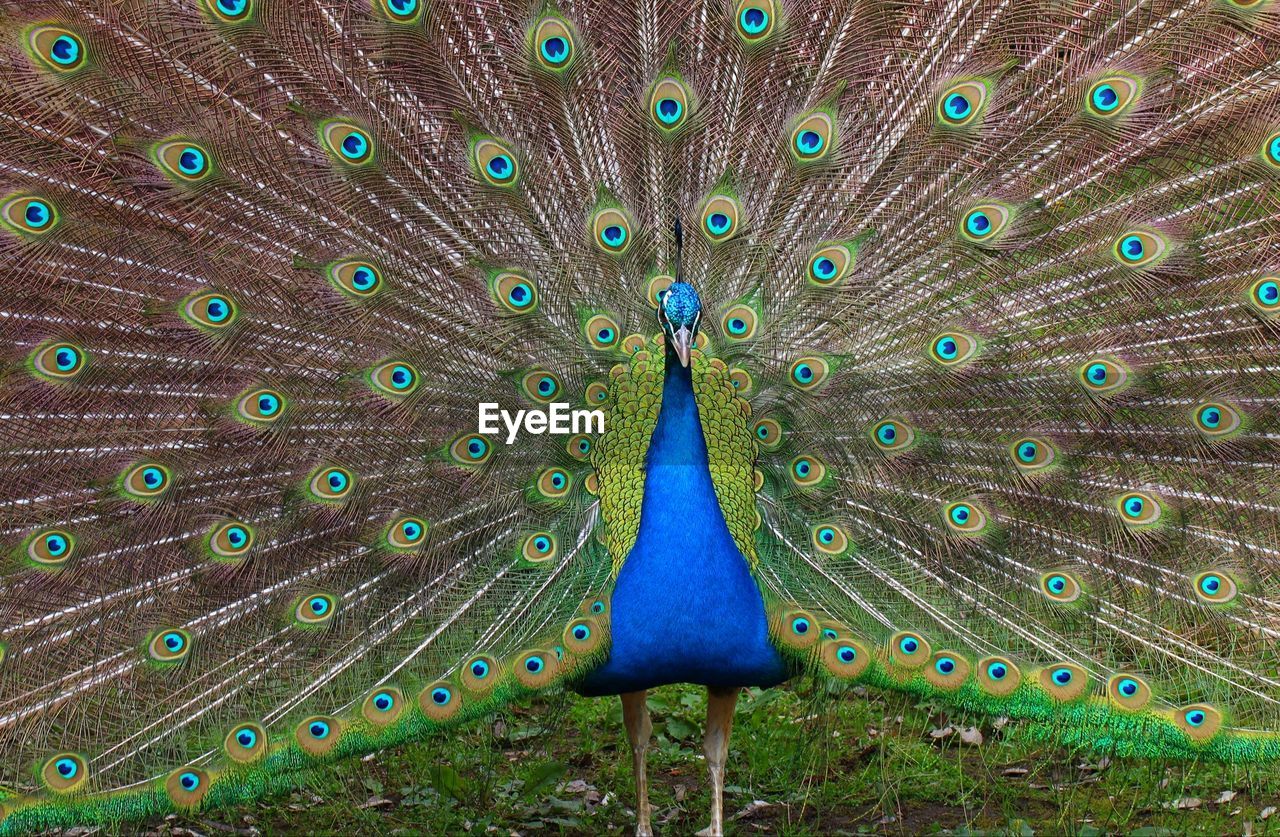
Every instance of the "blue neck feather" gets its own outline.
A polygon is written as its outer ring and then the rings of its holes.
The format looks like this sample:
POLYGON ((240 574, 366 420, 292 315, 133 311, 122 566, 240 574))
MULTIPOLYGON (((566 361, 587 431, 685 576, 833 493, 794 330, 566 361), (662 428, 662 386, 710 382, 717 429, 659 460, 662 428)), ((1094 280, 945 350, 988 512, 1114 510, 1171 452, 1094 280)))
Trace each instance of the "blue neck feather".
POLYGON ((638 537, 619 574, 611 601, 611 650, 608 662, 590 674, 580 688, 585 695, 624 693, 676 682, 721 686, 774 685, 787 678, 786 666, 769 639, 763 600, 745 559, 731 537, 715 494, 689 369, 682 367, 669 351, 661 410, 647 456, 645 486, 638 537))

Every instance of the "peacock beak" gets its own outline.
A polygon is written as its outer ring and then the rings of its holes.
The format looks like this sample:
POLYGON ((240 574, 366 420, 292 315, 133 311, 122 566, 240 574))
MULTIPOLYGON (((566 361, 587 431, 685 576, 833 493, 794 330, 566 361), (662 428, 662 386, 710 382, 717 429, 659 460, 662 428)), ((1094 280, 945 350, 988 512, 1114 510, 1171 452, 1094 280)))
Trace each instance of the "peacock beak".
POLYGON ((692 330, 684 325, 674 331, 673 340, 674 348, 678 356, 683 367, 688 367, 690 358, 690 353, 694 338, 692 330))

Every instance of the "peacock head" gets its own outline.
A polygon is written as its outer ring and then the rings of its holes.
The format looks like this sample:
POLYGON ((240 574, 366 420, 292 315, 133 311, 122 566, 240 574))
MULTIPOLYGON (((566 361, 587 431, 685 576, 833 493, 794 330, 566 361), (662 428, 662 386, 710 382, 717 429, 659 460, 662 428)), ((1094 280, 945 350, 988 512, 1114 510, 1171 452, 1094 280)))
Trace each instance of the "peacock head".
POLYGON ((663 329, 668 345, 672 347, 683 366, 688 367, 691 349, 696 339, 701 315, 701 303, 697 293, 691 284, 681 281, 675 281, 659 297, 658 318, 663 329))

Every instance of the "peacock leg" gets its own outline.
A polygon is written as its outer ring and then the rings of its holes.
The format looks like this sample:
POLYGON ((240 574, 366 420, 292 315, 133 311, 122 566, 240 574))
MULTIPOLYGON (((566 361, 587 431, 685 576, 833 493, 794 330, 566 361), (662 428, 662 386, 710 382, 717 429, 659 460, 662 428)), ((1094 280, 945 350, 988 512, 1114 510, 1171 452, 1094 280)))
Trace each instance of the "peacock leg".
POLYGON ((723 805, 724 773, 734 713, 739 692, 739 688, 725 688, 709 687, 707 723, 704 741, 704 750, 712 786, 711 821, 709 826, 697 834, 706 837, 721 837, 723 833, 723 805))
POLYGON ((636 814, 637 820, 635 832, 637 837, 652 837, 651 818, 651 810, 648 798, 645 759, 652 730, 652 725, 646 703, 647 691, 641 690, 620 695, 623 709, 623 719, 631 743, 633 754, 633 770, 636 788, 636 814))

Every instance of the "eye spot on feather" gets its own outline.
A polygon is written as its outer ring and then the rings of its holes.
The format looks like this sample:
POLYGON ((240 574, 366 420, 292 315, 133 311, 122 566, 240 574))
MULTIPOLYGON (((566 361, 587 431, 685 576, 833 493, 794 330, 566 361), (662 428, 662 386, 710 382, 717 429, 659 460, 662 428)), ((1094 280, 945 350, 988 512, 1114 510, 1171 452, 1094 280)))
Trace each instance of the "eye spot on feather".
POLYGON ((1213 738, 1221 728, 1223 720, 1221 712, 1208 704, 1193 704, 1173 711, 1173 718, 1178 727, 1196 743, 1203 743, 1213 738))
POLYGON ((405 707, 405 702, 402 692, 397 688, 389 686, 384 686, 376 689, 367 696, 361 707, 361 713, 364 718, 375 727, 385 727, 395 722, 402 714, 405 707))
POLYGON ((1033 474, 1044 471, 1054 464, 1057 457, 1057 451, 1053 444, 1043 437, 1033 436, 1026 436, 1014 440, 1009 447, 1010 456, 1018 472, 1027 475, 1033 474))
POLYGON ((206 7, 216 21, 222 23, 242 23, 249 20, 254 10, 254 0, 204 0, 206 7))
POLYGON ((748 44, 757 44, 763 42, 774 31, 776 15, 776 7, 773 0, 740 0, 736 8, 735 21, 737 32, 748 44))
POLYGON ((496 687, 501 677, 501 668, 495 659, 487 655, 482 654, 474 657, 463 664, 460 677, 463 686, 470 692, 477 694, 486 694, 496 687))
POLYGON ((972 208, 965 213, 960 224, 960 232, 963 239, 976 244, 990 243, 997 239, 1004 232, 1013 216, 1013 212, 1009 207, 996 203, 984 203, 972 208))
POLYGON ((559 377, 555 374, 542 369, 533 369, 523 375, 521 381, 521 388, 525 396, 538 403, 549 403, 556 400, 561 393, 563 388, 559 377))
POLYGON ((1192 424, 1205 437, 1211 441, 1220 440, 1231 435, 1240 429, 1243 420, 1240 412, 1232 405, 1225 402, 1211 401, 1198 404, 1192 412, 1192 424))
POLYGON ((828 673, 841 680, 853 680, 865 672, 871 661, 871 654, 863 643, 853 638, 844 626, 837 628, 824 628, 820 644, 820 659, 828 673))
POLYGON ((384 536, 385 544, 393 550, 405 552, 414 551, 424 543, 430 526, 420 517, 409 516, 395 518, 388 527, 384 536))
POLYGON ((1118 673, 1109 678, 1107 685, 1107 693, 1112 702, 1124 709, 1130 711, 1136 711, 1145 708, 1152 698, 1152 691, 1145 681, 1135 675, 1124 673, 1118 673))
POLYGON ((1146 529, 1155 526, 1163 516, 1163 507, 1160 501, 1150 493, 1138 491, 1132 491, 1119 496, 1116 501, 1115 505, 1117 513, 1124 524, 1131 529, 1146 529))
POLYGON ((375 367, 368 372, 367 381, 375 392, 395 400, 406 397, 416 390, 420 380, 416 367, 405 361, 387 361, 375 367))
POLYGON ((236 415, 250 425, 265 426, 272 424, 282 417, 286 409, 287 403, 283 395, 273 389, 259 388, 248 391, 237 400, 236 415))
POLYGON ((620 209, 606 208, 597 212, 593 218, 592 225, 593 237, 597 245, 607 253, 614 255, 620 255, 628 249, 632 238, 632 226, 629 218, 620 209))
POLYGON ((1083 669, 1073 663, 1063 662, 1041 670, 1038 676, 1039 684, 1051 697, 1060 702, 1068 702, 1081 698, 1087 693, 1089 686, 1088 676, 1083 669))
POLYGON ((46 235, 51 232, 59 225, 60 216, 53 204, 45 198, 20 194, 11 196, 0 206, 0 225, 24 237, 34 238, 46 235))
POLYGON ((237 307, 229 295, 214 291, 202 291, 187 297, 183 302, 179 310, 184 320, 202 330, 213 333, 223 330, 235 322, 239 313, 237 307))
POLYGON ((947 331, 937 336, 931 341, 929 356, 935 363, 947 368, 958 368, 966 364, 974 358, 978 351, 978 341, 973 337, 960 331, 947 331))
POLYGON ((566 21, 554 16, 542 18, 535 26, 531 37, 537 62, 542 69, 558 74, 566 72, 576 59, 576 47, 574 35, 566 21))
POLYGON ((1078 379, 1088 392, 1101 395, 1115 394, 1127 386, 1129 375, 1129 368, 1109 358, 1097 357, 1083 364, 1078 371, 1078 379))
POLYGON ((1166 254, 1168 243, 1164 237, 1150 230, 1135 229, 1125 233, 1118 238, 1112 248, 1113 254, 1120 263, 1129 267, 1145 267, 1152 266, 1166 254))
POLYGON ((337 745, 341 737, 342 729, 338 719, 326 716, 313 716, 302 721, 295 729, 295 740, 305 753, 313 757, 319 757, 327 754, 337 745))
POLYGON ((307 485, 311 499, 320 502, 340 502, 349 496, 355 485, 354 475, 348 470, 339 466, 325 465, 314 471, 307 485))
POLYGON ((834 145, 835 135, 835 123, 830 115, 820 110, 801 119, 791 133, 790 146, 795 159, 801 163, 816 162, 826 157, 834 145))
POLYGON ((950 531, 958 535, 969 537, 980 535, 987 527, 989 520, 988 513, 979 505, 971 501, 962 501, 949 504, 944 507, 944 520, 950 531))
POLYGON ((915 442, 915 433, 912 427, 900 419, 893 418, 882 420, 873 425, 869 432, 873 442, 879 450, 885 453, 899 453, 909 448, 915 442))
POLYGON ((843 555, 849 547, 849 540, 847 532, 840 526, 829 523, 824 523, 813 527, 811 531, 811 537, 813 545, 818 552, 830 556, 836 556, 843 555))
POLYGON ((597 618, 588 616, 579 618, 570 622, 564 632, 562 640, 567 651, 572 654, 579 656, 589 654, 599 649, 603 646, 605 638, 604 628, 597 618))
POLYGON ((56 528, 38 531, 27 539, 25 547, 25 555, 40 568, 57 569, 65 566, 74 553, 76 542, 75 538, 65 530, 56 528))
POLYGON ((521 549, 521 557, 525 562, 535 565, 544 564, 554 561, 558 553, 558 545, 556 537, 551 532, 536 532, 526 536, 521 549))
POLYGON ((971 670, 971 665, 964 657, 956 652, 948 650, 940 650, 933 654, 922 669, 923 676, 931 684, 943 690, 950 691, 959 688, 969 677, 971 670))
POLYGON ((382 275, 379 269, 369 262, 357 259, 335 262, 328 267, 327 274, 330 281, 339 291, 357 301, 369 298, 378 293, 383 287, 382 275))
POLYGON ((151 159, 164 175, 180 183, 192 184, 201 182, 209 178, 214 172, 211 157, 205 148, 191 141, 183 139, 175 139, 157 144, 151 151, 151 159))
POLYGON ((793 483, 802 488, 812 488, 823 482, 826 477, 827 471, 825 464, 815 456, 808 454, 804 454, 793 459, 790 466, 790 474, 793 483))
POLYGON ((148 642, 147 651, 150 658, 154 661, 160 663, 178 663, 185 659, 190 654, 192 643, 191 634, 177 627, 156 632, 148 642))
POLYGON ((133 466, 124 473, 120 480, 120 486, 124 493, 136 500, 154 500, 167 491, 171 485, 172 475, 169 469, 162 465, 152 462, 144 462, 133 466))
POLYGON ((302 597, 294 607, 294 618, 299 625, 306 627, 315 627, 327 624, 332 620, 337 611, 337 600, 332 595, 317 593, 302 597))
POLYGON ((1280 316, 1280 277, 1274 276, 1266 276, 1254 282, 1250 289, 1248 297, 1249 302, 1257 312, 1270 319, 1280 316))
POLYGON ((966 80, 957 83, 946 89, 938 99, 937 114, 940 125, 945 128, 960 128, 973 124, 985 110, 988 97, 988 89, 983 82, 976 80, 966 80))
POLYGON ((920 668, 925 665, 931 654, 930 644, 918 633, 911 631, 902 631, 895 634, 889 639, 887 649, 890 662, 897 666, 912 670, 920 668))
POLYGON ((589 458, 592 448, 592 441, 590 437, 584 434, 578 434, 569 438, 566 444, 566 452, 575 459, 580 461, 584 461, 589 458))
POLYGON ((1040 579, 1040 590, 1051 601, 1058 604, 1069 604, 1079 600, 1083 591, 1082 586, 1074 574, 1061 570, 1056 570, 1042 575, 1040 579))
POLYGON ((1221 605, 1231 603, 1237 598, 1239 591, 1239 586, 1230 574, 1222 570, 1214 569, 1199 573, 1192 579, 1193 591, 1200 602, 1211 605, 1221 605))
POLYGON ((211 778, 207 772, 197 767, 189 766, 173 772, 165 779, 165 791, 175 806, 181 809, 196 809, 211 787, 211 778))
POLYGON ((835 244, 821 246, 810 258, 807 264, 807 277, 811 283, 824 287, 831 287, 842 281, 849 273, 854 263, 854 255, 847 246, 835 244))
POLYGON ((620 341, 620 332, 618 324, 610 316, 598 314, 589 319, 584 326, 584 332, 590 347, 598 351, 607 351, 616 348, 620 341))
POLYGON ((321 123, 320 134, 325 149, 336 162, 348 167, 362 167, 374 161, 374 143, 371 135, 364 129, 349 121, 341 119, 334 119, 321 123))
POLYGON ((817 390, 827 381, 830 374, 830 366, 826 359, 819 356, 806 356, 798 359, 791 364, 788 373, 788 382, 798 389, 808 392, 817 390))
POLYGON ((1138 79, 1120 75, 1110 75, 1094 83, 1089 89, 1086 99, 1086 113, 1096 118, 1113 119, 1129 109, 1136 100, 1141 89, 1138 79))
POLYGON ((402 24, 415 23, 421 19, 423 11, 421 0, 374 0, 374 6, 384 17, 393 22, 402 24))
POLYGON ((513 186, 518 182, 519 168, 515 155, 506 144, 492 138, 485 138, 474 141, 472 148, 473 161, 484 181, 491 185, 504 188, 513 186))
POLYGON ((473 433, 458 437, 450 446, 450 456, 456 464, 467 466, 479 466, 488 460, 492 452, 492 446, 485 437, 473 433))
POLYGON ((821 634, 817 618, 807 611, 791 607, 784 607, 774 611, 771 620, 771 629, 776 641, 788 648, 799 650, 808 649, 821 640, 821 634))
POLYGON ((549 650, 537 649, 519 653, 512 666, 512 671, 518 683, 528 689, 540 689, 552 685, 558 678, 560 671, 560 661, 556 654, 549 650))
POLYGON ((39 68, 53 71, 58 74, 69 74, 86 67, 88 53, 84 40, 76 33, 63 27, 54 25, 37 25, 27 31, 25 40, 29 53, 39 68))
POLYGON ((541 472, 536 483, 537 492, 542 498, 552 500, 563 499, 570 491, 572 487, 572 479, 568 472, 558 467, 552 467, 541 472))
POLYGON ((762 447, 769 450, 776 449, 781 443, 783 435, 783 429, 779 422, 770 418, 762 418, 754 425, 753 434, 758 444, 762 447))
POLYGON ((83 787, 88 778, 89 772, 86 762, 80 755, 73 753, 60 753, 47 760, 41 768, 41 779, 46 788, 55 793, 71 793, 83 787))
POLYGON ((75 345, 67 342, 57 342, 40 345, 29 358, 29 368, 34 375, 47 381, 55 383, 66 381, 80 374, 86 366, 87 358, 85 352, 75 345))
POLYGON ((1276 169, 1280 169, 1280 132, 1275 132, 1268 137, 1263 144, 1262 151, 1262 158, 1265 163, 1271 167, 1276 169))
POLYGON ((420 692, 418 698, 419 708, 426 717, 437 722, 444 722, 455 716, 462 707, 462 699, 456 692, 452 684, 445 681, 438 681, 429 685, 420 692))
POLYGON ((511 314, 526 314, 536 309, 539 301, 537 284, 527 276, 519 272, 503 271, 493 276, 489 282, 491 296, 500 307, 511 314))
POLYGON ((741 208, 736 198, 726 193, 714 193, 705 202, 701 215, 701 226, 704 236, 713 244, 725 242, 737 235, 741 213, 741 208))
POLYGON ((267 754, 269 740, 264 728, 260 725, 255 723, 244 723, 235 727, 224 740, 224 752, 234 761, 241 764, 253 762, 267 754))
POLYGON ((721 331, 728 338, 735 341, 751 339, 757 335, 759 322, 756 312, 750 307, 741 303, 727 309, 721 319, 721 331))
POLYGON ((252 548, 255 541, 255 533, 252 527, 238 520, 229 520, 216 525, 209 535, 208 546, 214 558, 230 561, 235 561, 244 557, 252 548))
POLYGON ((664 132, 669 134, 674 132, 684 125, 689 113, 691 95, 687 87, 678 76, 664 76, 653 85, 649 100, 649 114, 655 125, 664 132))
POLYGON ((988 693, 995 696, 1006 696, 1012 693, 1020 685, 1022 677, 1020 670, 1010 661, 1006 658, 998 656, 992 656, 979 661, 977 665, 977 678, 979 686, 988 693))

